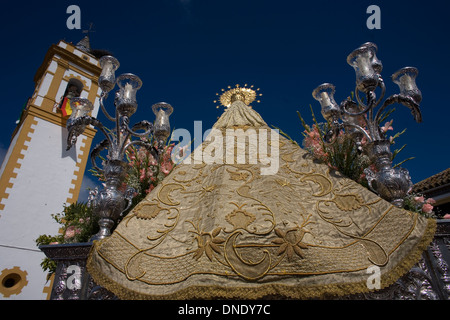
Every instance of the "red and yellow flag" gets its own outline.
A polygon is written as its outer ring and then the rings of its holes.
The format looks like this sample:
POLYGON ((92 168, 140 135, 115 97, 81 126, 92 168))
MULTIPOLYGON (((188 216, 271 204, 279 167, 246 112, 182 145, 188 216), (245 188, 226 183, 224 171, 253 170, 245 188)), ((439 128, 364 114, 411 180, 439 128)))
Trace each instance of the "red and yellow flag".
POLYGON ((61 104, 60 109, 64 117, 69 116, 71 115, 72 111, 72 110, 70 106, 70 99, 66 97, 64 97, 63 102, 61 104))

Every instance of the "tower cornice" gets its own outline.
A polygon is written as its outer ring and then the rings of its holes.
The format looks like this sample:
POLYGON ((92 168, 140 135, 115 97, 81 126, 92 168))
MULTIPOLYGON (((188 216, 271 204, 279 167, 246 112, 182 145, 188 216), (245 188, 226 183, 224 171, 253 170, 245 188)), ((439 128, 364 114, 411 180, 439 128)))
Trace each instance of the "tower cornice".
MULTIPOLYGON (((53 44, 48 50, 43 62, 37 71, 34 77, 34 82, 37 84, 44 74, 53 57, 56 55, 60 56, 62 60, 71 61, 81 67, 95 75, 98 76, 100 75, 102 70, 99 64, 95 65, 70 51, 58 45, 53 44)), ((87 53, 83 52, 82 54, 88 57, 88 56, 97 59, 87 53)), ((74 46, 72 50, 77 50, 74 46)), ((67 46, 72 46, 71 44, 67 44, 67 46)))
MULTIPOLYGON (((68 118, 61 117, 61 115, 57 113, 53 113, 46 110, 42 108, 35 106, 31 104, 26 111, 26 115, 29 115, 41 118, 54 124, 60 125, 60 126, 65 128, 66 127, 66 123, 68 118)), ((87 127, 83 134, 88 137, 93 139, 97 131, 95 128, 91 127, 87 127)))

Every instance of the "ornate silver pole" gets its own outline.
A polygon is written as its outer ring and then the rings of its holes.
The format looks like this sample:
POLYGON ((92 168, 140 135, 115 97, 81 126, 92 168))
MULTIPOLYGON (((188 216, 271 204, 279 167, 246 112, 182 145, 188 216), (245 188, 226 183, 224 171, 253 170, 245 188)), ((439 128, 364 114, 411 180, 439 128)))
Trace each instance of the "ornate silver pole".
POLYGON ((392 154, 390 150, 390 142, 380 128, 380 123, 384 110, 395 103, 399 103, 409 108, 417 122, 421 122, 422 118, 419 106, 422 96, 414 81, 418 73, 416 68, 410 67, 402 68, 393 75, 392 79, 400 88, 400 93, 390 96, 382 103, 386 90, 384 82, 380 74, 382 70, 382 62, 376 58, 377 45, 368 42, 352 52, 347 58, 347 63, 354 68, 356 75, 356 87, 355 92, 356 102, 350 99, 344 100, 339 106, 334 99, 335 87, 331 84, 325 83, 316 88, 312 93, 314 98, 320 102, 323 117, 330 123, 331 129, 325 136, 326 143, 334 143, 341 129, 354 140, 359 150, 367 154, 371 162, 375 164, 376 170, 368 168, 364 170, 370 188, 381 197, 402 208, 404 197, 411 191, 412 183, 408 170, 401 168, 392 168, 392 154), (375 91, 378 87, 382 90, 378 99, 375 91), (365 96, 364 103, 360 96, 362 92, 365 96), (375 115, 374 109, 380 107, 375 115), (361 143, 365 139, 366 143, 361 143))
POLYGON ((111 234, 111 229, 121 214, 129 208, 132 202, 134 190, 128 187, 124 193, 120 189, 126 176, 128 165, 124 160, 126 150, 133 145, 144 146, 158 160, 166 141, 170 134, 170 128, 169 117, 173 110, 172 106, 163 102, 153 105, 152 109, 157 114, 154 124, 144 120, 129 128, 129 119, 137 110, 136 92, 142 87, 142 81, 135 75, 128 73, 120 75, 116 81, 115 72, 120 64, 113 56, 104 56, 99 61, 102 68, 102 72, 99 78, 99 86, 102 91, 100 101, 100 106, 107 119, 115 123, 115 130, 107 130, 99 120, 88 115, 94 108, 89 100, 82 98, 71 99, 71 107, 73 111, 67 122, 67 128, 69 132, 67 143, 67 151, 75 144, 78 136, 83 133, 88 124, 98 128, 107 137, 91 151, 91 160, 93 168, 105 177, 104 189, 99 192, 97 188, 90 192, 89 204, 99 218, 99 232, 91 238, 91 241, 103 239, 111 234), (107 112, 103 101, 108 97, 108 93, 114 88, 116 83, 119 88, 115 94, 114 104, 115 108, 115 118, 107 112), (96 159, 105 148, 108 153, 102 169, 97 166, 96 159), (154 135, 158 144, 157 147, 142 139, 154 135), (131 137, 138 137, 139 139, 132 141, 131 137))

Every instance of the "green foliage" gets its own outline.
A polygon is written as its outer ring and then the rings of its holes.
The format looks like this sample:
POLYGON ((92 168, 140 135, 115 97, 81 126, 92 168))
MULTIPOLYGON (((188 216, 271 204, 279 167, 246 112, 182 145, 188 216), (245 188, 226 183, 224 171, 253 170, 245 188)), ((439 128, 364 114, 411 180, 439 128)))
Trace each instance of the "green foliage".
MULTIPOLYGON (((88 242, 92 235, 98 232, 98 218, 94 216, 92 209, 85 204, 87 203, 77 202, 64 207, 63 212, 51 215, 56 222, 61 225, 61 233, 55 236, 47 235, 40 235, 35 241, 37 246, 53 244, 59 244, 83 242, 88 242)), ((41 264, 42 269, 47 272, 49 276, 56 271, 56 262, 48 258, 44 258, 41 264)))
POLYGON ((63 225, 64 243, 70 243, 87 242, 93 234, 99 231, 98 224, 98 218, 94 214, 92 208, 87 205, 87 203, 81 202, 77 202, 64 207, 63 211, 53 216, 57 222, 63 225))
POLYGON ((339 134, 335 143, 330 144, 326 144, 324 140, 324 136, 331 128, 329 124, 318 123, 311 107, 312 116, 314 123, 312 127, 308 126, 298 110, 297 113, 304 128, 303 137, 304 135, 303 147, 311 153, 316 159, 325 163, 331 168, 340 172, 349 178, 367 186, 367 182, 364 178, 363 170, 370 165, 368 157, 363 154, 358 150, 356 145, 353 140, 343 133, 339 134))
POLYGON ((328 160, 329 166, 337 170, 349 178, 367 187, 367 182, 364 173, 364 169, 371 165, 368 157, 360 153, 355 143, 347 135, 343 135, 338 138, 337 142, 326 147, 328 154, 328 160))

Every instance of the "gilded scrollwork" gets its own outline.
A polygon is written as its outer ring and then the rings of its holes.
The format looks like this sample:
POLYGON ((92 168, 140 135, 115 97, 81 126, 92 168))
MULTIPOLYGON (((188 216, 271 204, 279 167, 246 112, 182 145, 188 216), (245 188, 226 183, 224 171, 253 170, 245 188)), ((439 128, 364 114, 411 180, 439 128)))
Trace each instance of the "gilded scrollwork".
POLYGON ((238 237, 244 232, 240 230, 236 230, 228 237, 225 243, 225 258, 229 265, 236 274, 247 280, 253 281, 262 278, 270 270, 272 261, 271 256, 268 250, 262 250, 263 254, 262 258, 255 262, 245 257, 236 250, 237 244, 236 242, 238 237))
POLYGON ((109 271, 108 276, 116 283, 127 283, 128 288, 119 287, 138 296, 178 297, 178 292, 184 292, 183 297, 198 297, 188 288, 196 288, 197 282, 202 297, 212 297, 219 282, 234 292, 231 297, 249 297, 234 291, 240 288, 258 298, 268 287, 283 291, 288 288, 293 296, 314 295, 318 292, 349 294, 352 290, 366 291, 367 268, 374 265, 381 267, 383 281, 392 282, 417 261, 416 257, 433 232, 433 225, 427 220, 393 206, 352 181, 333 172, 326 166, 309 160, 306 152, 280 136, 279 171, 274 175, 261 175, 259 164, 180 164, 124 219, 110 238, 96 244, 91 264, 109 271))

